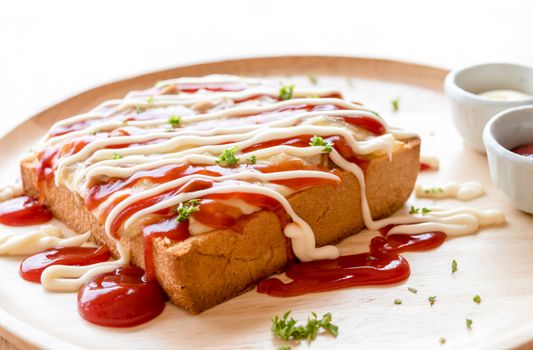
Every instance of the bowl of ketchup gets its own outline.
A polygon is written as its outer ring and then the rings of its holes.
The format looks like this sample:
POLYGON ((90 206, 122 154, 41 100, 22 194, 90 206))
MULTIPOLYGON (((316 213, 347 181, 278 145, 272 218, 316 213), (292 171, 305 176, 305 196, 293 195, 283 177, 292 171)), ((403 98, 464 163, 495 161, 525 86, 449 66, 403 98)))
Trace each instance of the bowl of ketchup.
POLYGON ((516 107, 500 112, 491 119, 484 128, 483 137, 488 159, 491 177, 497 186, 509 199, 516 208, 533 215, 533 104, 528 106, 516 107))

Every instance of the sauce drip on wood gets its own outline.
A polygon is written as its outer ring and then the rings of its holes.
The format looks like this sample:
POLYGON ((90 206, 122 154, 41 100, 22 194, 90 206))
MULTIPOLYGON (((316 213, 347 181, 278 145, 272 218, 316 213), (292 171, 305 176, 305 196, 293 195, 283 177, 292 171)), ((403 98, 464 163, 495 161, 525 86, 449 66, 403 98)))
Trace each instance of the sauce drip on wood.
POLYGON ((9 226, 25 226, 41 224, 45 223, 51 220, 53 217, 49 210, 33 198, 28 196, 23 196, 15 198, 0 203, 0 223, 9 226))
POLYGON ((143 278, 144 274, 142 269, 128 266, 119 268, 112 272, 100 275, 87 282, 78 292, 78 309, 81 316, 87 321, 98 325, 110 327, 129 327, 146 323, 161 314, 165 307, 166 299, 165 295, 157 282, 147 281, 143 278))
POLYGON ((31 256, 22 261, 19 272, 20 276, 24 279, 31 282, 40 283, 43 271, 50 266, 55 265, 84 266, 107 261, 111 254, 105 245, 99 248, 77 247, 60 247, 44 251, 31 256))
POLYGON ((392 234, 388 236, 378 236, 373 238, 370 244, 370 251, 366 253, 342 256, 336 259, 315 261, 302 263, 295 263, 288 268, 286 275, 293 281, 286 283, 277 278, 270 278, 260 283, 257 288, 258 292, 277 297, 291 297, 311 293, 321 292, 357 286, 364 286, 392 284, 406 280, 410 274, 410 268, 407 260, 397 253, 408 251, 420 251, 435 248, 444 242, 446 235, 441 232, 430 232, 416 235, 406 234, 392 234))

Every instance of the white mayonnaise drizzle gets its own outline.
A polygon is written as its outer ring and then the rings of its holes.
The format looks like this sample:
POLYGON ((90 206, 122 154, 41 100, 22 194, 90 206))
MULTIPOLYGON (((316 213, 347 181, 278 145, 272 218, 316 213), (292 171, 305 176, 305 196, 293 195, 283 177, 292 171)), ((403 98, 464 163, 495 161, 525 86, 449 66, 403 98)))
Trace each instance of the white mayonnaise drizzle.
MULTIPOLYGON (((294 88, 292 99, 279 102, 268 96, 278 96, 279 86, 265 85, 258 80, 222 75, 213 75, 199 78, 179 78, 158 83, 155 88, 144 92, 132 92, 124 99, 104 102, 92 111, 56 123, 53 128, 69 126, 74 123, 87 122, 86 126, 77 131, 44 139, 41 148, 51 147, 72 139, 125 127, 152 130, 147 134, 101 138, 91 142, 78 153, 60 159, 55 174, 56 183, 64 185, 83 196, 90 181, 100 177, 125 178, 142 170, 156 169, 165 165, 182 164, 215 165, 220 153, 233 147, 241 165, 250 157, 255 156, 258 162, 265 163, 282 154, 307 160, 322 156, 325 151, 323 146, 296 147, 285 145, 270 147, 242 154, 242 150, 259 143, 302 135, 330 136, 341 135, 355 154, 364 155, 383 152, 390 158, 397 142, 417 135, 390 127, 373 112, 361 106, 336 98, 311 98, 340 94, 338 90, 294 88), (175 95, 157 95, 157 91, 174 84, 191 84, 195 83, 244 83, 249 87, 241 91, 225 92, 210 92, 203 90, 191 93, 181 92, 175 95), (286 117, 271 120, 267 117, 255 124, 232 123, 236 118, 256 116, 283 108, 305 105, 319 106, 328 104, 343 108, 339 110, 322 110, 289 112, 286 117), (352 118, 356 116, 372 118, 384 125, 386 134, 376 137, 368 137, 357 132, 357 128, 345 122, 343 118, 352 118), (123 121, 123 115, 136 112, 142 116, 152 112, 155 119, 123 121), (166 115, 178 111, 181 118, 179 127, 170 129, 166 115), (154 140, 161 142, 120 148, 122 144, 149 142, 154 140), (266 96, 250 102, 250 98, 258 95, 266 96), (230 122, 217 124, 222 119, 230 122)), ((120 256, 119 260, 81 267, 55 265, 45 270, 41 282, 46 289, 58 291, 75 291, 90 278, 111 271, 129 261, 129 252, 111 234, 111 224, 125 208, 137 202, 175 188, 195 179, 206 179, 214 182, 213 187, 193 192, 180 193, 134 213, 124 223, 119 231, 122 236, 139 233, 128 230, 145 216, 190 200, 217 193, 247 193, 260 194, 278 200, 292 220, 284 229, 284 234, 291 239, 293 251, 301 261, 336 258, 340 252, 332 245, 317 248, 312 228, 296 214, 285 197, 292 193, 292 189, 270 182, 277 180, 300 178, 319 178, 340 181, 337 176, 329 172, 303 170, 263 173, 245 168, 236 173, 217 177, 202 175, 190 175, 160 184, 145 183, 141 186, 116 192, 97 209, 95 213, 126 192, 128 197, 114 206, 106 218, 105 233, 116 243, 120 256)), ((500 222, 503 217, 484 212, 460 211, 435 211, 424 217, 407 216, 373 221, 367 200, 364 173, 357 165, 347 161, 334 149, 327 155, 336 166, 354 174, 360 186, 363 219, 368 229, 378 229, 391 223, 401 224, 402 231, 419 232, 429 225, 451 234, 475 230, 481 225, 500 222)), ((259 208, 238 200, 225 200, 225 204, 239 208, 245 214, 255 213, 259 208)), ((213 229, 191 217, 189 222, 191 234, 196 235, 208 232, 213 229)), ((468 195, 473 190, 468 187, 455 192, 468 195)))
POLYGON ((53 265, 45 269, 41 276, 41 283, 44 288, 51 291, 64 292, 77 292, 81 286, 91 279, 99 275, 114 271, 116 268, 129 264, 130 253, 116 240, 116 245, 121 259, 98 263, 86 266, 77 266, 53 265))
POLYGON ((428 165, 431 170, 438 170, 439 168, 439 160, 437 157, 429 156, 420 156, 420 163, 424 163, 424 164, 428 165))
POLYGON ((22 183, 18 182, 13 183, 0 186, 0 202, 8 200, 17 197, 21 196, 23 194, 23 190, 22 183))
MULTIPOLYGON (((426 215, 416 217, 418 223, 410 224, 404 224, 393 227, 388 234, 398 233, 417 234, 431 232, 443 232, 451 236, 459 236, 473 233, 478 230, 481 226, 497 225, 505 223, 505 217, 504 213, 498 210, 488 210, 482 211, 470 208, 458 208, 450 210, 433 209, 426 215)), ((398 222, 413 222, 413 217, 398 218, 398 222)))
POLYGON ((0 236, 0 255, 30 255, 45 250, 56 247, 78 247, 87 242, 90 237, 90 232, 70 237, 66 237, 62 234, 61 229, 53 225, 43 225, 38 230, 22 233, 9 234, 0 236))
POLYGON ((443 198, 456 198, 463 201, 467 201, 482 196, 485 192, 482 184, 476 181, 469 181, 464 183, 452 182, 447 182, 440 186, 428 187, 417 185, 415 191, 417 197, 422 198, 434 198, 438 199, 443 198))

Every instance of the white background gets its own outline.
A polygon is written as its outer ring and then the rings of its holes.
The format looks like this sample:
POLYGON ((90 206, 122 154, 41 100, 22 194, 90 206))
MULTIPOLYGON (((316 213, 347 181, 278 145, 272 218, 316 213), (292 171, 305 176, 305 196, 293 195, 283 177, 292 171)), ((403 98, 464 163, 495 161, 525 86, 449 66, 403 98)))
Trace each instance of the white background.
POLYGON ((335 54, 398 59, 450 68, 486 61, 507 61, 533 65, 533 1, 523 0, 488 1, 476 0, 416 1, 412 0, 392 1, 377 0, 351 1, 324 0, 320 1, 261 0, 117 1, 11 1, 0 0, 0 136, 32 114, 53 103, 83 90, 115 79, 172 66, 218 59, 264 55, 303 54, 335 54))

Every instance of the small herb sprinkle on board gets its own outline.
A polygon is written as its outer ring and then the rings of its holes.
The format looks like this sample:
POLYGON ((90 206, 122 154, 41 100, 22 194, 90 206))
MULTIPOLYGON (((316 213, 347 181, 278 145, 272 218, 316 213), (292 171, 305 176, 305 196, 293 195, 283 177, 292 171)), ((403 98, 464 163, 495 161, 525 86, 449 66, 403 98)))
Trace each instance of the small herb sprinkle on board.
POLYGON ((408 291, 414 294, 418 294, 416 293, 418 292, 416 288, 410 287, 406 288, 408 289, 408 291))
POLYGON ((392 109, 395 113, 396 112, 399 110, 399 98, 395 98, 397 99, 392 100, 392 109))
POLYGON ((473 323, 472 319, 466 318, 466 324, 467 328, 471 329, 473 324, 473 323))
POLYGON ((395 299, 394 302, 395 305, 401 305, 402 304, 402 300, 400 299, 395 299))
POLYGON ((473 301, 478 304, 482 303, 481 302, 481 298, 480 296, 476 294, 473 298, 473 301))
POLYGON ((430 296, 429 295, 428 300, 430 304, 430 306, 433 306, 435 303, 437 299, 437 297, 435 296, 430 296))
POLYGON ((272 324, 271 331, 277 338, 284 341, 301 340, 307 340, 308 344, 315 340, 321 329, 335 337, 338 335, 338 326, 331 323, 332 319, 331 313, 327 313, 323 315, 322 319, 318 319, 317 314, 312 312, 310 317, 308 317, 306 325, 297 325, 297 321, 291 317, 289 318, 291 312, 287 311, 281 318, 276 315, 272 320, 272 324))
POLYGON ((454 260, 456 259, 452 260, 451 269, 452 270, 452 274, 458 271, 458 264, 456 260, 454 260))

